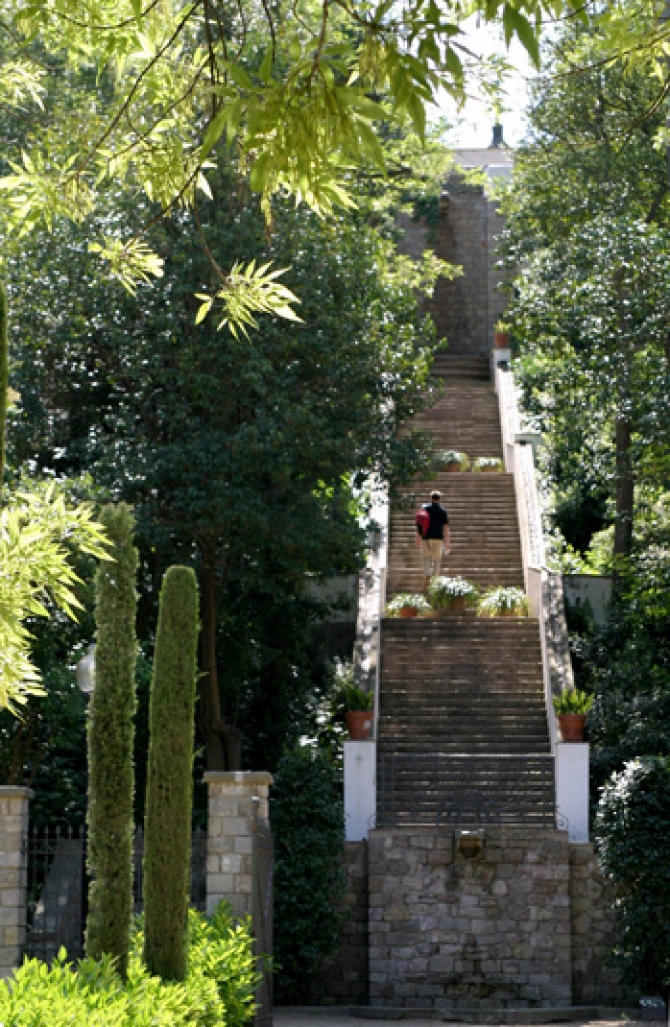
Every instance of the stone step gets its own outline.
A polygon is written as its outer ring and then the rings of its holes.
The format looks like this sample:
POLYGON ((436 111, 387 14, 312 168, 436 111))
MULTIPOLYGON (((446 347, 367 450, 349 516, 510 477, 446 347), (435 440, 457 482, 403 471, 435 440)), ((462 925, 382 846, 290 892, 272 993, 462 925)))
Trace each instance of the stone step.
POLYGON ((470 743, 485 741, 506 742, 526 739, 528 748, 535 750, 534 740, 539 740, 543 745, 546 740, 546 718, 537 717, 500 719, 495 722, 473 717, 468 721, 467 715, 464 711, 460 719, 450 716, 448 722, 438 727, 428 725, 419 718, 413 715, 411 724, 399 725, 397 719, 387 716, 379 721, 379 742, 388 749, 394 740, 412 744, 418 748, 428 744, 439 747, 440 741, 456 738, 466 741, 466 749, 470 743))
POLYGON ((539 736, 536 742, 532 739, 521 739, 517 741, 501 742, 494 739, 485 739, 479 742, 465 739, 454 739, 452 743, 444 740, 434 746, 430 746, 422 740, 419 748, 406 747, 399 741, 395 740, 391 749, 387 750, 399 755, 422 755, 426 756, 435 754, 508 756, 515 755, 522 755, 530 752, 536 755, 550 754, 550 746, 547 740, 539 736))
POLYGON ((443 704, 453 705, 461 701, 466 708, 474 708, 487 702, 498 706, 509 701, 511 710, 515 708, 514 703, 523 700, 524 696, 536 694, 544 699, 537 682, 537 666, 522 670, 511 668, 509 672, 492 679, 491 674, 479 672, 478 676, 471 672, 454 678, 450 675, 439 678, 427 667, 410 678, 407 670, 401 666, 389 669, 385 666, 382 672, 385 693, 384 708, 393 701, 399 706, 410 701, 411 693, 419 693, 424 706, 443 704))
POLYGON ((533 824, 537 826, 553 827, 553 758, 549 755, 523 753, 488 757, 475 754, 430 753, 426 756, 380 752, 378 760, 378 826, 382 827, 473 822, 481 826, 488 821, 501 824, 533 824))
POLYGON ((490 362, 488 357, 460 355, 454 355, 444 352, 437 352, 434 357, 431 369, 439 369, 440 373, 446 374, 453 373, 462 373, 467 370, 478 376, 484 374, 488 380, 490 373, 490 362))
MULTIPOLYGON (((498 822, 553 826, 553 764, 549 751, 538 622, 530 618, 477 618, 472 612, 447 618, 382 619, 381 689, 378 728, 379 826, 423 824, 492 817, 498 822)), ((391 511, 387 598, 400 591, 422 592, 424 578, 414 522, 415 509, 429 500, 430 490, 439 489, 450 518, 450 554, 443 559, 442 574, 459 574, 480 585, 524 585, 513 476, 504 472, 490 473, 431 471, 404 486, 402 502, 391 511)), ((503 455, 497 399, 489 381, 489 357, 470 359, 438 353, 431 368, 435 385, 429 403, 401 432, 420 430, 431 434, 433 450, 457 448, 471 457, 503 455)))

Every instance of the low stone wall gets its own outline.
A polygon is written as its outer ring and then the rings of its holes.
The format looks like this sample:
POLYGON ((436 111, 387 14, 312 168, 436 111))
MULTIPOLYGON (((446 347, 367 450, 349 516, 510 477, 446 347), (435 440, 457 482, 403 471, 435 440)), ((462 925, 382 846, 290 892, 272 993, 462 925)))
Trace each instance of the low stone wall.
POLYGON ((337 954, 326 961, 319 981, 313 988, 310 995, 311 1003, 323 1005, 366 1005, 368 999, 368 842, 346 842, 344 853, 344 865, 347 877, 347 887, 344 900, 348 916, 342 927, 340 946, 337 954))
POLYGON ((481 855, 471 859, 459 852, 455 831, 373 831, 369 838, 370 904, 370 1001, 372 1005, 459 1010, 466 1007, 490 1008, 506 1004, 520 1007, 570 1005, 572 1000, 569 844, 566 833, 539 829, 485 827, 481 855))
POLYGON ((627 999, 620 982, 620 973, 611 964, 611 956, 617 938, 614 911, 614 896, 610 887, 600 873, 593 845, 570 845, 570 892, 571 908, 573 985, 573 1003, 578 1004, 597 1004, 616 1005, 627 999))

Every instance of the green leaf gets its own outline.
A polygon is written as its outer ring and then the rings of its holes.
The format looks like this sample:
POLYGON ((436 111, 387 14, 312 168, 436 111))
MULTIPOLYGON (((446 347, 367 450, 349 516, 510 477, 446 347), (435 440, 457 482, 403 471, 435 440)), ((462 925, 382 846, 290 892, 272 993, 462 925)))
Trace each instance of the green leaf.
POLYGON ((265 84, 269 83, 271 78, 274 60, 274 53, 272 49, 269 49, 266 53, 259 68, 259 76, 262 82, 265 84))
POLYGON ((510 3, 506 3, 503 9, 503 21, 506 43, 509 44, 514 34, 516 35, 528 53, 536 68, 540 68, 540 57, 538 40, 536 34, 527 18, 513 7, 510 3))
POLYGON ((253 165, 249 178, 250 185, 253 190, 260 193, 264 191, 266 187, 271 169, 272 161, 272 155, 266 151, 260 155, 253 165))
POLYGON ((202 145, 199 159, 204 160, 207 156, 220 137, 226 124, 228 117, 228 110, 224 106, 216 115, 209 125, 205 134, 202 145))

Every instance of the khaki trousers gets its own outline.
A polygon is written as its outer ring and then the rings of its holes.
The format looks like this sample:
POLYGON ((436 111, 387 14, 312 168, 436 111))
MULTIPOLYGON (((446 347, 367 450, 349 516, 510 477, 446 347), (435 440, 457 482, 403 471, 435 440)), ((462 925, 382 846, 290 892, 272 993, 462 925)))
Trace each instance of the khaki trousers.
POLYGON ((439 576, 442 557, 444 550, 444 541, 441 539, 424 539, 421 544, 421 555, 423 571, 426 577, 439 576))

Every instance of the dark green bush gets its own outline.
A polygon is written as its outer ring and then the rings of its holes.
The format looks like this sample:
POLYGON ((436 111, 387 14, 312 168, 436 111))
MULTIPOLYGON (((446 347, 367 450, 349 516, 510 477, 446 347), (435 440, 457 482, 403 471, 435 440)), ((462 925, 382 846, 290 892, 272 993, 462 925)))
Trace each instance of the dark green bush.
POLYGON ((116 957, 118 971, 124 975, 127 964, 132 916, 133 762, 136 643, 135 637, 137 552, 132 543, 134 520, 128 505, 103 507, 100 519, 110 539, 112 561, 100 563, 96 576, 96 682, 91 701, 88 733, 89 761, 88 859, 92 878, 89 894, 89 908, 86 931, 86 953, 97 960, 106 954, 116 957))
POLYGON ((150 735, 148 760, 144 863, 145 943, 145 960, 151 972, 167 980, 184 980, 187 970, 187 924, 191 855, 191 822, 198 615, 197 585, 193 569, 173 565, 165 574, 161 591, 150 703, 150 735))
POLYGON ((340 774, 323 753, 316 749, 302 748, 288 753, 281 760, 276 773, 271 805, 271 818, 275 849, 275 923, 276 1001, 296 1003, 308 999, 310 986, 317 977, 325 957, 336 951, 344 914, 342 904, 345 879, 342 864, 344 824, 340 774))
POLYGON ((621 941, 615 953, 622 966, 625 980, 642 992, 662 993, 670 987, 670 860, 668 856, 668 839, 670 835, 670 758, 648 756, 628 762, 622 772, 614 774, 602 792, 596 820, 601 865, 605 875, 616 885, 618 917, 621 941))
POLYGON ((0 981, 0 1022, 6 1027, 106 1027, 241 1027, 252 1018, 255 1008, 254 993, 258 983, 249 922, 235 922, 223 904, 209 920, 193 910, 189 914, 190 954, 189 973, 184 983, 165 982, 150 975, 141 960, 143 940, 141 929, 135 930, 126 981, 115 972, 112 957, 104 956, 99 962, 88 958, 75 967, 67 962, 64 950, 50 967, 37 960, 26 961, 9 980, 0 981))

